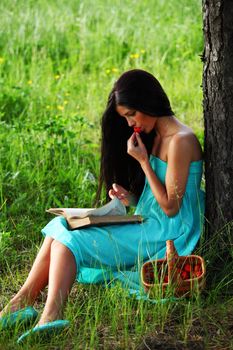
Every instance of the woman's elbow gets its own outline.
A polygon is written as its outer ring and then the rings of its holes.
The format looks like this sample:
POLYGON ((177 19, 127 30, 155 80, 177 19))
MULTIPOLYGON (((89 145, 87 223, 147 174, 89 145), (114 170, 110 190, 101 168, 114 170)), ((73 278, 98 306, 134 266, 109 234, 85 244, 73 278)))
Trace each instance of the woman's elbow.
POLYGON ((177 215, 181 207, 182 203, 182 198, 179 198, 179 200, 175 199, 167 199, 161 206, 161 207, 165 214, 169 217, 173 217, 177 215))
POLYGON ((164 213, 170 218, 176 216, 178 213, 180 209, 180 207, 176 206, 172 206, 174 207, 169 207, 163 208, 164 213))

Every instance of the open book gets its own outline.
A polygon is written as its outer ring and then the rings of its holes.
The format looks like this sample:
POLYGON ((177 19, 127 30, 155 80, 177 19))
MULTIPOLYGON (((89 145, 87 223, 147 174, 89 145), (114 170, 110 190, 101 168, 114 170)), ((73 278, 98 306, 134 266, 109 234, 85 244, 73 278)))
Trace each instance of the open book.
POLYGON ((139 215, 127 215, 125 206, 121 202, 116 196, 115 198, 102 207, 96 208, 51 208, 45 211, 57 215, 65 217, 71 229, 73 229, 93 225, 99 226, 101 225, 126 223, 141 222, 143 221, 143 217, 139 215))

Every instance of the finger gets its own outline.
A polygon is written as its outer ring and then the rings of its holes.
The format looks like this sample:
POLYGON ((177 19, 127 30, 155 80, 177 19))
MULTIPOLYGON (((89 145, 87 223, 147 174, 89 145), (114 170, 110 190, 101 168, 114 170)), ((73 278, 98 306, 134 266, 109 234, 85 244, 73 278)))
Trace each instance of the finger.
POLYGON ((142 141, 142 140, 139 133, 135 133, 135 136, 139 146, 143 146, 144 144, 142 141))
POLYGON ((114 198, 116 196, 116 192, 115 191, 111 189, 110 191, 109 189, 109 193, 108 193, 111 198, 114 198))
POLYGON ((111 191, 114 191, 115 196, 117 196, 117 198, 122 199, 126 197, 128 192, 127 190, 126 190, 121 186, 115 183, 111 186, 113 186, 113 190, 111 191))
POLYGON ((133 142, 135 138, 135 133, 133 133, 128 140, 128 143, 133 143, 133 142))
POLYGON ((142 142, 142 140, 139 133, 137 133, 136 131, 135 136, 137 140, 142 142))
POLYGON ((133 132, 129 138, 129 140, 134 138, 135 132, 133 132))
POLYGON ((134 135, 133 144, 136 148, 139 144, 137 139, 137 135, 135 132, 134 135))
POLYGON ((123 194, 115 193, 115 195, 111 195, 110 198, 112 199, 116 198, 120 200, 122 200, 126 198, 127 197, 123 194))
POLYGON ((137 146, 137 140, 135 134, 136 133, 132 134, 133 135, 129 138, 127 143, 128 149, 133 148, 137 146))
POLYGON ((112 186, 114 191, 117 192, 119 191, 118 185, 115 183, 113 183, 112 186))

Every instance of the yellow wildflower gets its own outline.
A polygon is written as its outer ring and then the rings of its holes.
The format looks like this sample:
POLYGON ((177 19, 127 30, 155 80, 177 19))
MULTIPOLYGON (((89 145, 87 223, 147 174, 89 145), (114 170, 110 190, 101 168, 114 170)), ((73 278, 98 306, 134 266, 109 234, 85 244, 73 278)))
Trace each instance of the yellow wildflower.
POLYGON ((66 99, 64 102, 64 105, 67 105, 68 103, 68 101, 66 99))
POLYGON ((117 68, 112 68, 112 72, 118 72, 120 70, 117 68))
POLYGON ((58 80, 60 77, 60 75, 56 74, 58 75, 55 75, 54 79, 55 77, 55 80, 58 80))
POLYGON ((64 110, 64 106, 60 105, 58 105, 57 108, 58 110, 63 111, 64 110))
POLYGON ((146 51, 145 49, 141 49, 140 51, 143 55, 146 51))
POLYGON ((3 64, 4 62, 4 58, 2 57, 0 57, 0 64, 3 64))
POLYGON ((110 74, 111 70, 110 69, 106 69, 106 74, 110 74))
POLYGON ((130 58, 135 59, 139 58, 139 54, 137 53, 133 54, 132 55, 131 53, 130 58))

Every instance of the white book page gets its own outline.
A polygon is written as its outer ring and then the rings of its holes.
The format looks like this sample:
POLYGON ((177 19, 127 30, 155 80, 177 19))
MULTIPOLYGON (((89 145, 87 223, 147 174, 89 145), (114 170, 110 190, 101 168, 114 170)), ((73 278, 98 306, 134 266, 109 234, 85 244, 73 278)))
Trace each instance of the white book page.
POLYGON ((126 207, 122 204, 118 198, 114 197, 112 200, 105 205, 99 208, 52 208, 48 210, 47 211, 56 215, 62 215, 63 212, 67 216, 75 216, 81 218, 83 218, 87 216, 94 216, 115 215, 126 215, 126 207))
POLYGON ((112 200, 105 205, 99 208, 91 209, 91 211, 89 211, 87 215, 94 216, 114 215, 126 215, 126 208, 117 197, 114 197, 112 200))

